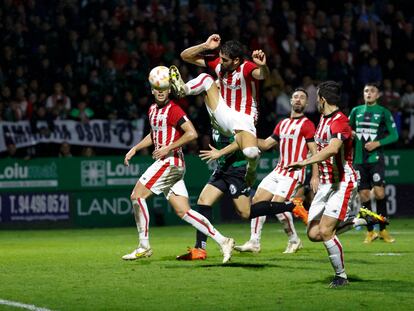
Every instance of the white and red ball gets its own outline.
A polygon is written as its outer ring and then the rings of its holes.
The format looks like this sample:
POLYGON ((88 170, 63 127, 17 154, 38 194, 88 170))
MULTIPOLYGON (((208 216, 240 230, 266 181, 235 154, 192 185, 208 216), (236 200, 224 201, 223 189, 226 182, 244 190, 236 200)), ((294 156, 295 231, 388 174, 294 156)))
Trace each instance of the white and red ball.
POLYGON ((149 78, 148 78, 152 88, 154 88, 160 90, 164 90, 169 88, 170 86, 169 68, 168 68, 164 66, 157 66, 151 70, 149 74, 149 78))

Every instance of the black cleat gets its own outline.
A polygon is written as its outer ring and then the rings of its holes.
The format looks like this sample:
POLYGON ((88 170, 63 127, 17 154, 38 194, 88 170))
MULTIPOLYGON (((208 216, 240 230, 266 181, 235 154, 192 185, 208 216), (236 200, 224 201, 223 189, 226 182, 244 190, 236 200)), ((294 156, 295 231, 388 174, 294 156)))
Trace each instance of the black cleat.
POLYGON ((335 276, 329 285, 329 288, 336 288, 346 286, 350 283, 349 282, 347 278, 344 278, 339 276, 335 276))

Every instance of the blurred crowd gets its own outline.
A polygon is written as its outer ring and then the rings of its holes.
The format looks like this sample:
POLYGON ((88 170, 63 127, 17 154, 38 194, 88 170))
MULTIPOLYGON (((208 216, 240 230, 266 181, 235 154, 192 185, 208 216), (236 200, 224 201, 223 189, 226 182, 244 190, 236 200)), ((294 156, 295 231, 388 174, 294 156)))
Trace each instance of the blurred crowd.
MULTIPOLYGON (((342 102, 345 112, 362 103, 362 88, 366 82, 380 82, 382 86, 381 104, 391 109, 401 137, 395 149, 413 147, 414 125, 414 53, 413 18, 410 1, 373 0, 343 1, 268 1, 116 0, 42 0, 3 0, 0 5, 0 121, 30 120, 34 132, 38 121, 51 123, 57 119, 69 119, 87 122, 91 119, 135 119, 145 117, 152 100, 147 77, 150 68, 162 64, 179 66, 185 81, 204 69, 181 62, 179 53, 185 48, 205 41, 210 34, 219 33, 223 40, 236 39, 245 45, 247 58, 255 48, 265 50, 271 75, 260 87, 258 135, 263 138, 270 134, 276 122, 290 113, 289 97, 293 89, 299 86, 305 87, 309 94, 309 105, 306 112, 316 123, 318 119, 316 108, 316 86, 321 81, 332 79, 342 83, 342 102)), ((209 120, 201 98, 188 98, 180 102, 198 128, 200 140, 187 147, 187 152, 196 153, 210 143, 209 120)), ((57 156, 68 146, 57 146, 44 152, 31 148, 31 156, 57 156)), ((124 154, 124 150, 101 149, 89 150, 86 154, 124 154)), ((84 148, 73 146, 69 154, 80 155, 86 152, 84 148)))

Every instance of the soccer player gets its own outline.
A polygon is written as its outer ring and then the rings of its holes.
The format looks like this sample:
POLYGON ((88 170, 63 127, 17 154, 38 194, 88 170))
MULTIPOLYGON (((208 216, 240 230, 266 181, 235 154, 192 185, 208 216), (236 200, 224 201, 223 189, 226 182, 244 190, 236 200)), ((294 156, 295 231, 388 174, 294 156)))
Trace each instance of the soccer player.
MULTIPOLYGON (((378 84, 374 83, 369 83, 365 85, 363 92, 365 104, 355 107, 351 112, 349 117, 351 126, 355 135, 354 159, 353 163, 358 175, 358 189, 363 208, 371 209, 371 189, 373 189, 378 213, 387 216, 384 182, 384 173, 385 167, 383 149, 384 146, 398 141, 398 134, 394 120, 389 110, 377 103, 380 96, 380 92, 378 84)), ((395 240, 386 229, 386 223, 381 223, 380 228, 379 236, 384 242, 391 243, 395 240)), ((374 230, 373 226, 368 226, 364 243, 370 243, 379 237, 374 230)))
MULTIPOLYGON (((304 109, 306 108, 308 96, 306 91, 302 88, 296 88, 291 97, 291 113, 290 118, 283 119, 276 126, 272 135, 264 140, 259 139, 259 147, 263 152, 279 144, 279 161, 275 169, 262 180, 253 199, 253 203, 264 201, 284 202, 294 197, 299 185, 304 183, 305 177, 305 168, 295 171, 288 171, 286 166, 294 161, 300 161, 306 158, 309 151, 314 155, 316 152, 316 145, 314 141, 315 128, 314 123, 304 116, 304 109)), ((291 213, 288 212, 275 215, 284 226, 284 230, 288 236, 288 242, 287 247, 284 253, 294 253, 303 247, 301 241, 296 232, 291 213)), ((239 246, 235 246, 235 249, 242 252, 259 252, 261 232, 267 216, 263 216, 251 220, 251 236, 249 241, 239 246)), ((312 175, 310 183, 313 191, 316 192, 318 185, 318 169, 316 163, 312 169, 312 175)))
MULTIPOLYGON (((141 149, 154 145, 153 157, 156 161, 147 169, 137 182, 131 194, 131 198, 134 209, 135 219, 139 235, 139 241, 138 248, 122 257, 125 260, 133 260, 152 256, 152 251, 149 241, 149 215, 146 200, 150 195, 163 193, 179 217, 213 239, 220 245, 223 256, 223 264, 230 260, 234 244, 234 239, 225 237, 216 230, 206 218, 190 208, 187 190, 184 182, 185 166, 182 146, 197 138, 197 133, 193 125, 184 112, 174 101, 169 99, 170 87, 159 89, 152 84, 152 93, 156 102, 150 106, 148 115, 151 128, 150 133, 146 136, 127 153, 123 162, 127 167, 131 158, 141 149)), ((150 74, 150 81, 154 81, 151 76, 154 70, 165 71, 168 79, 169 69, 163 66, 154 68, 150 74)))
POLYGON ((352 131, 347 117, 339 110, 338 105, 340 101, 340 85, 333 81, 327 81, 318 85, 317 91, 318 97, 318 109, 322 115, 316 131, 315 138, 318 152, 307 159, 292 163, 287 166, 292 169, 302 169, 307 165, 318 163, 320 183, 309 211, 307 234, 310 240, 314 242, 322 242, 327 250, 332 265, 335 271, 335 275, 329 286, 333 288, 348 285, 348 280, 345 272, 343 248, 335 232, 350 215, 351 203, 357 192, 357 177, 352 165, 352 131))
MULTIPOLYGON (((256 177, 256 168, 260 154, 257 142, 255 123, 257 119, 257 103, 258 81, 266 78, 269 74, 269 69, 266 64, 266 56, 262 50, 255 50, 252 54, 253 62, 244 59, 242 45, 237 41, 228 41, 221 45, 221 37, 217 34, 212 34, 204 43, 185 49, 181 54, 182 59, 187 62, 214 70, 218 78, 220 90, 220 94, 208 95, 206 104, 212 115, 223 130, 236 134, 236 141, 248 161, 246 177, 246 181, 249 186, 253 185, 256 177), (202 53, 220 48, 219 55, 211 57, 203 57, 202 53)), ((206 74, 202 74, 195 79, 187 83, 187 87, 178 87, 178 95, 195 95, 208 90, 211 85, 215 86, 214 79, 206 74)))

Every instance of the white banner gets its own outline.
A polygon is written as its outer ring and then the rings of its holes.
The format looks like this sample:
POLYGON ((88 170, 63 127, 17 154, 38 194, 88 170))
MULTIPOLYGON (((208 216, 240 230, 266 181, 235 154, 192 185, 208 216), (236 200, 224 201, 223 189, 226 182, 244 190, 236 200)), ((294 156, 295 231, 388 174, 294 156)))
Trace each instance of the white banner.
POLYGON ((67 142, 73 145, 78 145, 122 149, 129 149, 142 139, 144 127, 144 119, 139 119, 134 121, 120 120, 113 121, 105 120, 92 120, 87 123, 83 123, 70 120, 58 120, 54 121, 52 129, 48 128, 48 123, 41 121, 36 124, 34 133, 29 121, 9 122, 0 122, 0 152, 5 151, 8 143, 14 143, 19 148, 35 145, 39 143, 58 143, 67 142))

